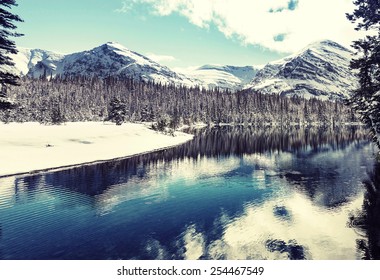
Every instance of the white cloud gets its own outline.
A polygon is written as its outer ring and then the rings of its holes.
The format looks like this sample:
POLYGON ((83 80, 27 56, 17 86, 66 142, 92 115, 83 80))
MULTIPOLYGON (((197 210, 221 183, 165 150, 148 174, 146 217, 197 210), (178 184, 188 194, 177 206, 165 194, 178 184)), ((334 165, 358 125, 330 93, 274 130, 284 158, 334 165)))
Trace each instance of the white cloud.
POLYGON ((167 16, 176 12, 185 17, 193 24, 202 28, 207 28, 213 23, 227 37, 237 37, 244 44, 260 45, 273 50, 285 52, 292 52, 298 50, 311 42, 323 39, 331 39, 349 45, 353 39, 358 38, 358 32, 354 30, 354 26, 345 18, 345 13, 353 11, 354 7, 351 0, 274 0, 270 1, 266 0, 130 0, 128 4, 146 4, 150 7, 153 14, 161 16, 167 16))
POLYGON ((175 58, 175 57, 168 55, 161 55, 152 53, 148 53, 146 56, 152 60, 156 62, 169 62, 177 60, 175 58))

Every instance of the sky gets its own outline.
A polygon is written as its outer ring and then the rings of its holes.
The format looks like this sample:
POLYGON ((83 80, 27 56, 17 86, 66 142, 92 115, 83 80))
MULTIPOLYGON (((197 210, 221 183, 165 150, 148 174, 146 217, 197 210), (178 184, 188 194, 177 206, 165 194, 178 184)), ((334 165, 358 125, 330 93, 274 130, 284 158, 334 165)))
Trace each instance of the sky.
POLYGON ((352 12, 354 8, 351 0, 63 0, 17 0, 18 6, 13 8, 12 12, 17 14, 25 21, 18 24, 17 31, 25 35, 15 39, 17 45, 21 47, 45 49, 62 53, 71 53, 91 49, 107 42, 117 42, 132 50, 147 56, 164 65, 174 68, 187 68, 206 64, 235 65, 239 66, 252 65, 262 65, 295 52, 318 40, 329 39, 349 46, 352 40, 360 36, 345 16, 345 12, 352 12))

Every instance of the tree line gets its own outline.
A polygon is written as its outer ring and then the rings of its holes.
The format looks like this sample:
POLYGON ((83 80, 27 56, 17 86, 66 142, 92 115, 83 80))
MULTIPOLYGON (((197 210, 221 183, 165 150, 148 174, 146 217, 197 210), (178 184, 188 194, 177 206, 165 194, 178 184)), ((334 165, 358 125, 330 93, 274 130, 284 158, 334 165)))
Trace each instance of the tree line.
POLYGON ((352 110, 341 102, 322 101, 317 99, 305 99, 298 97, 285 97, 249 91, 230 92, 216 89, 212 90, 206 90, 198 87, 192 88, 178 86, 157 84, 152 82, 138 81, 127 78, 118 78, 110 77, 106 79, 83 77, 57 77, 50 80, 23 78, 19 86, 10 88, 8 97, 18 101, 17 108, 0 111, 0 120, 4 122, 17 122, 36 121, 42 123, 58 123, 66 121, 105 121, 115 112, 113 106, 118 106, 116 113, 122 111, 122 121, 141 122, 154 122, 160 125, 169 126, 175 129, 184 124, 192 124, 200 122, 208 124, 246 124, 260 126, 267 124, 280 124, 284 125, 299 124, 318 124, 322 125, 339 124, 347 122, 356 122, 357 118, 352 110))

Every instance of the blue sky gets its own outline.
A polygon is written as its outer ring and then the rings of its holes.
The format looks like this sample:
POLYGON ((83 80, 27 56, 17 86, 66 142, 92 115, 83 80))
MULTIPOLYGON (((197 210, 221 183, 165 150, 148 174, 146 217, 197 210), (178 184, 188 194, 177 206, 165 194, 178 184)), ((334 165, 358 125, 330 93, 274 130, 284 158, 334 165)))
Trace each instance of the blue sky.
POLYGON ((350 11, 351 0, 180 0, 17 0, 19 6, 11 10, 25 20, 19 24, 18 31, 26 35, 15 40, 18 45, 24 47, 46 49, 63 53, 69 53, 90 49, 109 41, 116 41, 130 49, 149 56, 170 67, 187 67, 208 64, 252 65, 263 64, 282 57, 304 47, 309 43, 322 39, 330 39, 345 43, 350 42, 354 36, 352 27, 344 17, 344 11, 350 11), (320 15, 314 16, 320 10, 323 14, 322 20, 320 15))

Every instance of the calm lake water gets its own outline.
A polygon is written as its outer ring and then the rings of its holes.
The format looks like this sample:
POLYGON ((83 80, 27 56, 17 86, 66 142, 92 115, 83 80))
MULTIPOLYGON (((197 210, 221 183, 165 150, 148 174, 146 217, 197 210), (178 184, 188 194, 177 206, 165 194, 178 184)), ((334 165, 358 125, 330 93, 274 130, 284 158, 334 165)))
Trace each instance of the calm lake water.
POLYGON ((379 244, 379 202, 379 168, 374 165, 374 147, 367 141, 366 132, 355 128, 333 129, 293 129, 283 130, 221 127, 196 132, 195 140, 176 148, 123 160, 40 174, 0 178, 0 259, 346 259, 379 258, 379 244))

